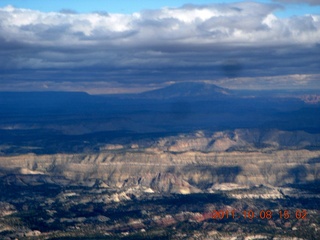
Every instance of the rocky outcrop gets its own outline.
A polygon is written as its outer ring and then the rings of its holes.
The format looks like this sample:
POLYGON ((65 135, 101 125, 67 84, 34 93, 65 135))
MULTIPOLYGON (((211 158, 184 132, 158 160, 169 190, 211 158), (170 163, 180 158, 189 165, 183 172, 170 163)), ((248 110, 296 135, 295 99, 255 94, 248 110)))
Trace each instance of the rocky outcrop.
POLYGON ((180 135, 177 137, 171 137, 163 138, 154 145, 166 151, 174 152, 197 151, 209 152, 214 151, 222 152, 227 151, 255 151, 268 150, 291 149, 303 149, 309 147, 315 147, 320 148, 320 134, 312 134, 301 131, 290 132, 286 131, 280 131, 275 129, 269 130, 237 129, 233 131, 224 131, 212 133, 206 133, 202 131, 198 131, 193 134, 185 135, 180 135))
POLYGON ((289 183, 301 183, 319 180, 320 176, 319 170, 320 166, 319 161, 312 161, 320 158, 320 151, 298 150, 281 150, 269 152, 242 152, 238 151, 228 152, 203 152, 193 151, 181 152, 151 151, 147 149, 127 149, 123 151, 107 151, 96 154, 74 154, 38 155, 31 154, 11 157, 0 157, 0 172, 3 181, 9 184, 29 185, 43 183, 53 183, 61 185, 78 185, 108 187, 127 188, 125 187, 142 186, 160 192, 190 193, 209 190, 214 184, 232 183, 242 187, 251 186, 259 184, 267 184, 278 186, 289 183))
POLYGON ((319 146, 320 135, 301 132, 288 132, 272 130, 264 132, 256 130, 236 130, 221 132, 209 133, 198 131, 194 133, 157 139, 153 144, 147 146, 142 144, 144 142, 133 142, 127 145, 113 144, 103 146, 99 153, 95 153, 39 155, 31 154, 15 156, 0 156, 0 174, 4 183, 9 184, 28 185, 48 183, 63 185, 75 185, 94 186, 104 188, 114 187, 119 188, 130 188, 138 186, 151 191, 162 192, 181 193, 185 194, 206 191, 227 190, 234 185, 238 188, 245 188, 259 184, 275 186, 279 186, 291 183, 305 183, 320 180, 320 151, 302 149, 308 146, 319 146))

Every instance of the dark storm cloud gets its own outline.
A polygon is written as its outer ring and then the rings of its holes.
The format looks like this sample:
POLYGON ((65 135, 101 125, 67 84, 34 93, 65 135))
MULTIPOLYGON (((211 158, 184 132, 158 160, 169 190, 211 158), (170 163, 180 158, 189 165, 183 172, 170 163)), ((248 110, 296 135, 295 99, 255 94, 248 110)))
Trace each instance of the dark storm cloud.
POLYGON ((271 14, 280 6, 254 3, 236 3, 204 6, 188 5, 174 9, 167 8, 140 12, 131 15, 104 13, 78 14, 68 12, 48 13, 10 7, 0 9, 0 76, 2 84, 27 81, 34 82, 48 81, 61 83, 70 82, 117 82, 121 84, 141 84, 162 83, 168 81, 270 76, 297 74, 318 74, 320 67, 320 15, 294 17, 286 19, 280 19, 271 14))

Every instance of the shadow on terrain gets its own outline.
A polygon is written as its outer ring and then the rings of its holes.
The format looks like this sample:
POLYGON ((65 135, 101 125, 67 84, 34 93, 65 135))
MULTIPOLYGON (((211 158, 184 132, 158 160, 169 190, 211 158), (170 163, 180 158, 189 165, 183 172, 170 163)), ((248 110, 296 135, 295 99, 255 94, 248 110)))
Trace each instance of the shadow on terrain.
POLYGON ((308 161, 308 163, 312 166, 304 165, 300 165, 292 168, 288 170, 288 174, 284 177, 284 182, 291 182, 285 180, 289 179, 293 180, 292 183, 286 185, 303 191, 307 191, 310 192, 314 194, 319 194, 320 192, 320 179, 318 178, 320 170, 320 169, 315 166, 315 164, 319 162, 320 158, 313 158, 308 161), (308 180, 310 179, 310 175, 314 177, 314 180, 308 180))
POLYGON ((305 182, 308 174, 308 170, 305 165, 301 165, 297 166, 288 170, 287 178, 294 178, 293 183, 301 183, 305 182))
POLYGON ((194 165, 190 164, 190 165, 185 166, 182 170, 186 178, 188 178, 188 182, 192 185, 196 186, 201 189, 206 189, 210 187, 215 183, 219 183, 234 182, 239 174, 241 173, 242 169, 240 166, 226 166, 216 167, 208 165, 194 165))
POLYGON ((320 157, 315 157, 317 158, 313 158, 309 159, 307 163, 310 164, 315 164, 320 163, 320 157))
MULTIPOLYGON (((286 186, 297 189, 301 191, 306 191, 312 194, 320 194, 320 180, 318 179, 314 181, 307 181, 303 183, 297 184, 289 184, 286 186)), ((319 202, 318 200, 317 202, 319 202)))

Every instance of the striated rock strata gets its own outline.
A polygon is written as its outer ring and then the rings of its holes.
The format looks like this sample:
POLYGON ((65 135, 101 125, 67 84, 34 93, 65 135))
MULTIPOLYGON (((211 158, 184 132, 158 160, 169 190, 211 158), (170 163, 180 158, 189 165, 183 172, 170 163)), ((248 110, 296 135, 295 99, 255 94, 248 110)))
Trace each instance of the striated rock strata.
POLYGON ((303 183, 315 181, 320 179, 320 151, 298 150, 282 150, 267 152, 243 152, 239 151, 227 152, 201 152, 197 151, 175 152, 165 151, 158 149, 128 149, 119 151, 118 149, 105 151, 97 154, 71 154, 37 155, 32 154, 7 157, 0 157, 0 172, 3 181, 9 184, 29 185, 43 183, 53 183, 61 185, 76 185, 93 186, 97 184, 101 187, 114 187, 121 188, 139 186, 159 192, 192 193, 215 189, 216 184, 236 184, 237 188, 262 184, 266 185, 279 186, 291 183, 303 183))

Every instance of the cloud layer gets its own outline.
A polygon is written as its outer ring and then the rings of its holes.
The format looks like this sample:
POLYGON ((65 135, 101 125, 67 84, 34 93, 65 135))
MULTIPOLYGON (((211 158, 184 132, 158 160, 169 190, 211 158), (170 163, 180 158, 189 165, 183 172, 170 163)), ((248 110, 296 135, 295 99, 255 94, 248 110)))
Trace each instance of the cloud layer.
POLYGON ((318 0, 273 0, 275 1, 285 3, 306 3, 312 5, 320 5, 320 1, 318 0))
POLYGON ((318 74, 320 67, 320 15, 312 15, 279 19, 273 13, 280 5, 260 4, 251 2, 245 3, 210 5, 186 5, 180 8, 143 11, 129 15, 105 13, 78 14, 72 11, 46 13, 25 9, 17 9, 10 6, 0 9, 0 77, 3 84, 13 84, 17 82, 54 82, 63 84, 65 82, 114 82, 125 85, 142 85, 185 80, 272 76, 303 74, 318 74))

